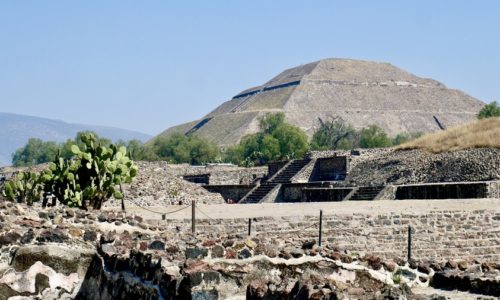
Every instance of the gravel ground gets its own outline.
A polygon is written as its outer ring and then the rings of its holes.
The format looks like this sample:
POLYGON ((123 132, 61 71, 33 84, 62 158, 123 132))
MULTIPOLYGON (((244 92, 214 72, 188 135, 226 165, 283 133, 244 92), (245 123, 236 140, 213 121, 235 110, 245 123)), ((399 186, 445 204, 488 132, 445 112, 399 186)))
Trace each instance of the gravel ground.
MULTIPOLYGON (((202 213, 197 213, 196 217, 202 219, 208 218, 225 219, 267 217, 310 216, 319 215, 319 211, 323 210, 324 215, 335 214, 346 214, 351 215, 355 213, 362 214, 404 213, 413 214, 425 213, 434 211, 457 210, 469 211, 480 210, 491 210, 500 211, 500 199, 454 199, 450 200, 403 200, 399 201, 393 200, 365 201, 327 202, 303 203, 285 203, 241 204, 195 205, 202 213)), ((152 212, 133 206, 127 206, 127 211, 141 215, 148 219, 161 219, 160 213, 167 213, 175 211, 186 206, 169 207, 151 207, 152 212)), ((187 208, 171 214, 167 214, 168 219, 191 219, 191 209, 187 208)))
MULTIPOLYGON (((140 206, 161 206, 170 205, 189 204, 195 199, 197 203, 210 204, 219 204, 224 203, 224 199, 218 193, 210 193, 200 186, 196 184, 186 181, 173 174, 166 162, 136 162, 139 168, 138 176, 134 179, 132 183, 123 186, 126 202, 136 204, 140 206)), ((112 199, 104 204, 105 207, 119 207, 122 202, 112 199)))

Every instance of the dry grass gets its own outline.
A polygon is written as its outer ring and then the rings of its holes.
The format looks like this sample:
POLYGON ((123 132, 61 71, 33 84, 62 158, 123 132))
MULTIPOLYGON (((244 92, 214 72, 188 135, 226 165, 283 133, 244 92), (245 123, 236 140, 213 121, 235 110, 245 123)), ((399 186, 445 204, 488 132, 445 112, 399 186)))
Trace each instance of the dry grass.
POLYGON ((438 153, 459 150, 477 148, 485 148, 489 147, 494 148, 500 148, 500 117, 489 118, 471 122, 466 124, 450 128, 446 130, 425 135, 419 138, 401 145, 395 148, 401 150, 416 149, 420 149, 434 153, 438 153))

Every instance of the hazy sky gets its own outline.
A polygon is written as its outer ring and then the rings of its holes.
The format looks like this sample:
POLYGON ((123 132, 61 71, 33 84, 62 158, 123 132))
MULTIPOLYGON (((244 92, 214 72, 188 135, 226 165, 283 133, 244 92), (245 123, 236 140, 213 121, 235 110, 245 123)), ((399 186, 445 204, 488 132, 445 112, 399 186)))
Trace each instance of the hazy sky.
POLYGON ((286 68, 328 57, 351 58, 389 62, 419 76, 434 78, 452 88, 457 88, 484 101, 500 100, 500 1, 422 1, 275 1, 123 1, 14 1, 0 0, 0 111, 40 116, 73 122, 120 127, 155 134, 172 125, 200 118, 221 103, 244 89, 261 84, 286 68))

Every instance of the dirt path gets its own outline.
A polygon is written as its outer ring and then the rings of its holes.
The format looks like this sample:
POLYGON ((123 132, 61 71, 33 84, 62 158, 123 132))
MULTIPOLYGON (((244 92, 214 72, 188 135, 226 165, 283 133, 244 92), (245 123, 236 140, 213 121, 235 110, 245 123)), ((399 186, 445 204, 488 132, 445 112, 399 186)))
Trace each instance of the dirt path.
MULTIPOLYGON (((454 199, 452 200, 411 200, 393 201, 389 200, 371 201, 357 201, 310 203, 277 203, 255 204, 229 204, 197 205, 196 218, 203 219, 209 217, 216 219, 250 218, 259 217, 275 217, 296 216, 317 215, 322 208, 324 215, 335 214, 352 214, 356 213, 367 214, 396 213, 420 214, 435 211, 463 211, 488 210, 500 212, 500 199, 454 199)), ((145 209, 126 202, 127 212, 137 214, 149 219, 161 219, 161 214, 166 213, 167 219, 191 219, 191 206, 148 207, 145 209)))

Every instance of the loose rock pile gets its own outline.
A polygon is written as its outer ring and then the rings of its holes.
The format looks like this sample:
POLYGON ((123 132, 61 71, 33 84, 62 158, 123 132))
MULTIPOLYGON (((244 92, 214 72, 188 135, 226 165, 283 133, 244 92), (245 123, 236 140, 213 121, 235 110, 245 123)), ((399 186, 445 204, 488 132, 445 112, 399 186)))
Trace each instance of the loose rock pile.
MULTIPOLYGON (((344 182, 339 182, 340 185, 353 186, 363 186, 392 184, 397 185, 406 184, 442 182, 485 181, 500 179, 500 149, 492 148, 481 148, 434 154, 420 150, 396 150, 392 148, 384 149, 359 149, 359 155, 351 155, 351 151, 322 151, 309 153, 309 157, 316 158, 338 156, 348 156, 350 160, 349 174, 344 182)), ((312 165, 294 177, 295 181, 304 181, 308 179, 313 169, 312 165)))
POLYGON ((391 149, 386 150, 380 149, 376 151, 371 151, 364 157, 363 152, 360 157, 353 159, 353 165, 347 180, 358 185, 397 184, 443 182, 478 181, 500 180, 500 149, 481 148, 477 149, 464 150, 444 153, 434 154, 419 150, 398 151, 391 149))
MULTIPOLYGON (((166 162, 142 162, 140 161, 135 163, 139 166, 139 171, 137 176, 132 183, 123 186, 126 202, 130 202, 140 206, 160 206, 171 205, 190 204, 195 199, 198 203, 209 204, 217 204, 224 203, 224 199, 218 193, 211 193, 198 185, 184 180, 173 174, 166 162)), ((120 206, 120 201, 116 201, 112 199, 104 204, 105 207, 116 207, 120 206)))

